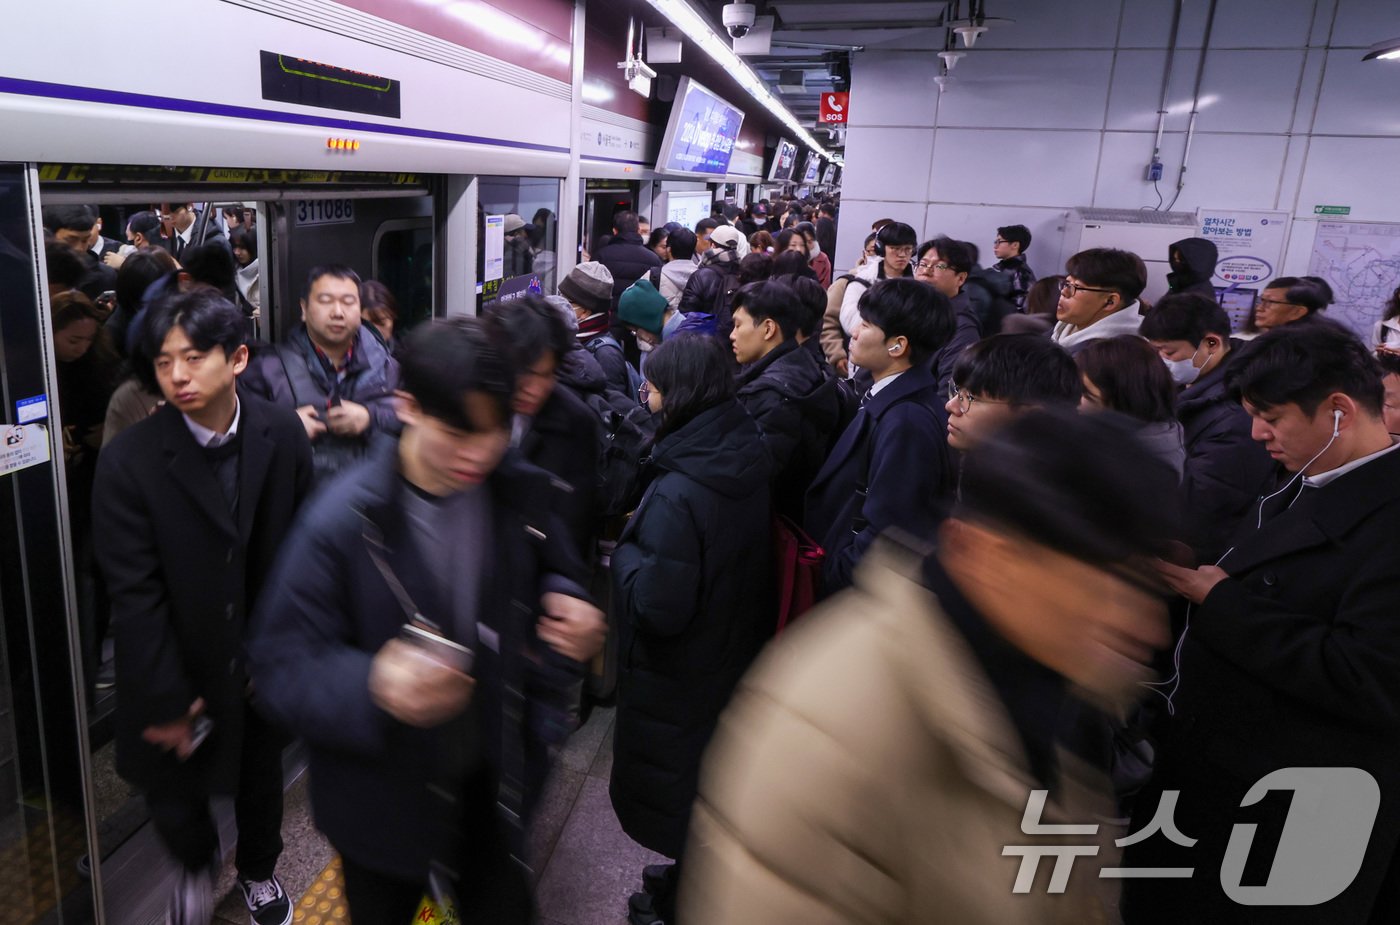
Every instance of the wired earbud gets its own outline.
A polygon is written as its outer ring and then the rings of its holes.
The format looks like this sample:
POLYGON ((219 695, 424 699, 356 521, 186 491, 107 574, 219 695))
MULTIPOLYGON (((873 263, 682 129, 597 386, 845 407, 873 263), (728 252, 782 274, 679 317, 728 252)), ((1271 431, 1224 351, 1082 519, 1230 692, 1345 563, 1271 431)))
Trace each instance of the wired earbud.
POLYGON ((1332 435, 1334 439, 1339 435, 1339 430, 1340 422, 1343 416, 1343 411, 1337 408, 1334 412, 1334 426, 1332 435))

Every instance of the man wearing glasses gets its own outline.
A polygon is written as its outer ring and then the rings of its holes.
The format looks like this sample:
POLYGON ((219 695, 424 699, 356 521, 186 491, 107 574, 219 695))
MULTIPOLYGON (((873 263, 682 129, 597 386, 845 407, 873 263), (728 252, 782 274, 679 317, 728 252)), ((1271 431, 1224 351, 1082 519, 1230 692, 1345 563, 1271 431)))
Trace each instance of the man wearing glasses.
POLYGON ((311 269, 301 303, 303 324, 294 329, 285 342, 257 357, 249 367, 247 384, 260 396, 296 410, 312 443, 315 476, 319 484, 364 455, 372 434, 381 431, 398 434, 400 427, 392 399, 399 380, 399 366, 378 338, 361 329, 360 276, 348 266, 326 265, 311 269))
MULTIPOLYGON (((880 280, 913 275, 912 264, 918 244, 918 233, 908 224, 891 221, 876 229, 874 245, 876 257, 854 271, 837 278, 828 290, 828 306, 822 323, 821 342, 830 364, 844 377, 856 376, 856 369, 848 354, 849 342, 860 324, 861 318, 858 303, 867 290, 880 280)), ((868 387, 868 377, 861 376, 861 387, 868 387)))
POLYGON ((1012 284, 1011 298, 1019 310, 1023 310, 1027 293, 1036 280, 1036 276, 1026 262, 1025 253, 1031 242, 1031 233, 1026 226, 1017 224, 998 228, 996 237, 993 242, 995 256, 999 259, 992 269, 1010 277, 1012 284))
POLYGON ((946 389, 951 381, 953 368, 958 356, 965 348, 981 339, 983 335, 980 320, 964 287, 971 269, 972 257, 970 249, 964 243, 940 236, 920 246, 914 272, 915 278, 933 287, 948 299, 954 311, 956 329, 952 338, 934 357, 932 369, 940 390, 946 389))
POLYGON ((1138 333, 1141 320, 1138 298, 1147 283, 1144 266, 1139 256, 1126 251, 1108 248, 1093 248, 1074 254, 1066 263, 1066 279, 1062 285, 1056 316, 1057 322, 1051 334, 1052 340, 1073 356, 1094 340, 1138 333))

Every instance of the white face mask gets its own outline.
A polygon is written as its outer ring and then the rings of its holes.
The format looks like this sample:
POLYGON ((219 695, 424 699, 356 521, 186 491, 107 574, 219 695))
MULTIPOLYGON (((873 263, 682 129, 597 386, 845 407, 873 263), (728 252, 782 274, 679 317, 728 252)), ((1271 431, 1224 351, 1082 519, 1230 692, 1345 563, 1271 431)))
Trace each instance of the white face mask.
POLYGON ((1204 340, 1190 358, 1179 360, 1163 359, 1173 380, 1180 385, 1188 385, 1194 382, 1201 374, 1201 369, 1194 365, 1195 356, 1205 344, 1204 340))
POLYGON ((640 338, 637 338, 637 345, 640 352, 645 353, 649 353, 653 348, 652 344, 640 338))
POLYGON ((821 249, 819 243, 813 242, 809 249, 809 259, 813 259, 821 253, 821 249))

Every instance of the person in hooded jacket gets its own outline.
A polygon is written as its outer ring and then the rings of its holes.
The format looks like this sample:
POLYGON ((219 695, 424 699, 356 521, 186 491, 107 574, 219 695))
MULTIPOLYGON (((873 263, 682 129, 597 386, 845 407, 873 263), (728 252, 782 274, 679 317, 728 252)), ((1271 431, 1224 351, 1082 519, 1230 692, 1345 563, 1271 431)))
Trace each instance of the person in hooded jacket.
POLYGON ((1215 301, 1216 295, 1212 279, 1218 258, 1218 251, 1214 242, 1203 238, 1193 237, 1174 242, 1169 248, 1169 262, 1171 269, 1167 276, 1169 294, 1196 293, 1215 301))
POLYGON ((772 466, 774 510, 801 524, 805 491, 823 464, 841 413, 835 383, 823 375, 820 362, 799 344, 796 336, 808 313, 797 293, 784 283, 767 281, 744 286, 735 294, 734 327, 729 338, 741 369, 738 379, 738 398, 761 429, 772 466))
POLYGON ((1241 519, 1250 511, 1275 466, 1265 449, 1251 438, 1251 419, 1240 403, 1229 396, 1226 385, 1228 369, 1245 351, 1244 343, 1230 337, 1230 319, 1221 305, 1194 293, 1164 296, 1145 316, 1139 333, 1155 347, 1181 389, 1177 399, 1177 414, 1183 428, 1186 455, 1182 483, 1183 513, 1191 544, 1200 562, 1214 562, 1225 551, 1241 519))
POLYGON ((649 357, 646 388, 648 405, 663 417, 652 459, 651 480, 612 557, 615 614, 620 618, 620 671, 610 798, 624 831, 639 844, 676 860, 676 866, 649 868, 643 875, 648 891, 631 897, 629 920, 637 924, 673 921, 674 895, 702 753, 734 688, 773 629, 774 612, 765 590, 770 585, 768 465, 759 429, 736 397, 730 360, 718 338, 683 334, 662 343, 649 357))

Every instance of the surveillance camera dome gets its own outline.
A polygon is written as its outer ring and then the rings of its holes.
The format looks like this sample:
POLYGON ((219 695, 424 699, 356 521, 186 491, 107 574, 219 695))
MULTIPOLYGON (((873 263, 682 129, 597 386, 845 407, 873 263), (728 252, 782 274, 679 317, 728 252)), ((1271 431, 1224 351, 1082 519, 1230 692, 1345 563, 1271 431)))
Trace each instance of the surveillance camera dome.
POLYGON ((756 16, 756 7, 754 3, 734 2, 723 7, 722 16, 723 23, 732 38, 742 38, 749 34, 755 24, 756 16))

